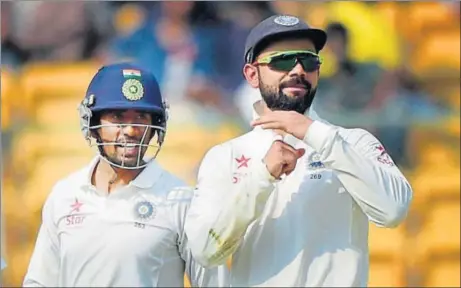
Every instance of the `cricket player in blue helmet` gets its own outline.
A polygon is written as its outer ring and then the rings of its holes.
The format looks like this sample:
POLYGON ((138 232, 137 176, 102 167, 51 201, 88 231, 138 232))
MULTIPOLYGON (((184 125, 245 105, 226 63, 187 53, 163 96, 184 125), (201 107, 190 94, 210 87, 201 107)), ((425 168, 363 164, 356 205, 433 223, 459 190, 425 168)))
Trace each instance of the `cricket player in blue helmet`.
POLYGON ((114 167, 126 169, 138 169, 146 166, 148 161, 143 158, 148 148, 152 146, 155 150, 153 158, 159 153, 165 137, 168 114, 168 107, 160 92, 159 86, 153 74, 134 65, 124 63, 102 67, 90 83, 85 97, 79 108, 81 123, 81 128, 85 138, 93 146, 97 146, 101 158, 114 167))
POLYGON ((184 287, 184 275, 187 275, 192 287, 228 287, 228 271, 225 265, 207 270, 193 259, 184 230, 185 219, 193 192, 184 182, 159 166, 154 159, 158 153, 165 139, 167 116, 167 106, 161 95, 158 84, 152 73, 132 64, 123 63, 105 66, 96 73, 79 108, 81 126, 85 139, 98 148, 98 154, 88 165, 57 182, 45 202, 42 211, 42 221, 27 273, 23 282, 23 287, 184 287), (153 156, 144 158, 149 147, 154 147, 153 156))

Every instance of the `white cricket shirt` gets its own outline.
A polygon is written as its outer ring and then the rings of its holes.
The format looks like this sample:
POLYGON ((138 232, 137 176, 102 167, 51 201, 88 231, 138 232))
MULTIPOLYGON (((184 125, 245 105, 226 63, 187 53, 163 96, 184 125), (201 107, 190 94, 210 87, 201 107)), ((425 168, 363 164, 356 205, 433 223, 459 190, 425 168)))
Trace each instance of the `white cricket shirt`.
POLYGON ((244 135, 214 147, 207 153, 200 167, 196 192, 190 208, 185 228, 193 254, 202 264, 210 267, 222 263, 234 252, 231 271, 231 286, 236 287, 350 287, 367 286, 369 262, 368 245, 368 220, 381 227, 395 227, 405 218, 412 195, 411 187, 377 139, 368 132, 361 129, 345 129, 330 124, 310 115, 314 120, 302 142, 290 135, 283 140, 297 148, 305 148, 307 153, 299 160, 293 173, 279 181, 274 182, 262 160, 274 140, 282 138, 271 131, 258 128, 244 135))
POLYGON ((27 287, 160 287, 184 287, 184 272, 188 275, 192 285, 201 287, 214 286, 223 287, 227 285, 227 269, 225 265, 210 269, 204 269, 192 259, 183 229, 184 221, 193 190, 185 187, 183 182, 162 169, 153 161, 127 186, 108 194, 97 191, 90 181, 93 169, 99 160, 97 156, 89 166, 58 182, 44 204, 43 217, 36 244, 23 285, 27 287))

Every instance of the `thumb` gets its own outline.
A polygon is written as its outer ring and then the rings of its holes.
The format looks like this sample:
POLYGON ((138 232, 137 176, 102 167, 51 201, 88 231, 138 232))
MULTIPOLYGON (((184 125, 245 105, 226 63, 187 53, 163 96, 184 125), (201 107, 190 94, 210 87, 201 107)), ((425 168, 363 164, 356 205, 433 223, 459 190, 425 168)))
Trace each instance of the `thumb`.
POLYGON ((303 148, 298 149, 296 150, 297 154, 297 158, 299 159, 300 158, 305 154, 305 149, 303 148))

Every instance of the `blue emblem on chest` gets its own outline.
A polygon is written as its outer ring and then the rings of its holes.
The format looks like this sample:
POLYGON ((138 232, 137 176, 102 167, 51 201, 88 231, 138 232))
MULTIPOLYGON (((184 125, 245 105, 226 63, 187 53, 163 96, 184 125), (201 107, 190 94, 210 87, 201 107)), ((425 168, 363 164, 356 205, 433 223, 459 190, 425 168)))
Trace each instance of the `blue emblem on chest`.
POLYGON ((143 220, 146 221, 151 219, 155 217, 156 213, 156 210, 154 206, 151 202, 147 201, 141 201, 136 204, 134 209, 135 215, 139 220, 143 220))
POLYGON ((317 153, 312 153, 308 158, 308 170, 316 170, 325 168, 325 166, 321 160, 320 162, 320 155, 317 153))

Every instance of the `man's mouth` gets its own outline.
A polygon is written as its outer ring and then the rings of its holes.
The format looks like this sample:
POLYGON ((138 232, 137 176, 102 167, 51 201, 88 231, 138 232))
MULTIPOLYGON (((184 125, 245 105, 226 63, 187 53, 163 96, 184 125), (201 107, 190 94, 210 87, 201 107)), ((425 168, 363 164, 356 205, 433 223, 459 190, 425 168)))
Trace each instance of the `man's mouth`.
POLYGON ((137 156, 139 152, 140 147, 138 143, 122 143, 116 145, 116 148, 123 153, 124 156, 137 156))
POLYGON ((306 86, 301 84, 296 84, 294 85, 288 85, 283 88, 284 91, 289 92, 306 92, 310 89, 306 86))

